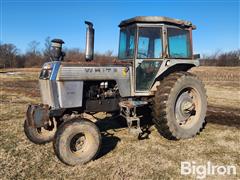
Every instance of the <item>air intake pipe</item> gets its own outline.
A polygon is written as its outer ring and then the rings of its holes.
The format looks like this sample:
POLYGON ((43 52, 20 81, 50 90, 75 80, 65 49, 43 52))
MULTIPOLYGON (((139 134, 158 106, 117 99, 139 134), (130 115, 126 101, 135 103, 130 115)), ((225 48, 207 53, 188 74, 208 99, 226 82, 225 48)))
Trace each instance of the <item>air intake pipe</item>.
POLYGON ((94 31, 93 24, 91 22, 85 21, 86 26, 87 24, 86 35, 86 40, 85 55, 85 60, 88 61, 92 61, 94 56, 94 31))
POLYGON ((65 55, 65 54, 66 53, 62 52, 62 44, 64 44, 64 41, 60 39, 54 39, 52 40, 51 41, 51 57, 52 61, 62 61, 65 55))

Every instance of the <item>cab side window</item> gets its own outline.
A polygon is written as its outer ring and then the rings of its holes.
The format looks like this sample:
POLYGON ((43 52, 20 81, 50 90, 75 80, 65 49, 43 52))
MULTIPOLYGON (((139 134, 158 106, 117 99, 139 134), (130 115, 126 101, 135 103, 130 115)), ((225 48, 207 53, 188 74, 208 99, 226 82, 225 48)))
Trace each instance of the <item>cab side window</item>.
POLYGON ((191 58, 192 54, 191 55, 190 41, 190 37, 189 30, 180 29, 174 28, 168 28, 167 30, 168 44, 169 54, 170 58, 191 58))

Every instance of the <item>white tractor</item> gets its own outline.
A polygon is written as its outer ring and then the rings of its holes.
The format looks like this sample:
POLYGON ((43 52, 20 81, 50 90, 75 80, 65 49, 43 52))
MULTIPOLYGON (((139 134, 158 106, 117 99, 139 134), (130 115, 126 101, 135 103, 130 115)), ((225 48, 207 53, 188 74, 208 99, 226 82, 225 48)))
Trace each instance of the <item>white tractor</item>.
POLYGON ((204 125, 207 105, 206 92, 202 83, 196 76, 188 72, 191 68, 199 65, 199 55, 193 55, 192 36, 192 30, 197 29, 191 22, 164 17, 154 16, 141 16, 125 20, 120 23, 120 34, 118 60, 111 63, 99 63, 94 61, 94 31, 92 22, 85 22, 87 26, 86 43, 86 62, 64 62, 64 54, 62 50, 63 41, 55 38, 52 42, 52 57, 51 61, 44 64, 39 77, 39 82, 42 100, 41 104, 35 105, 29 105, 27 112, 27 117, 24 126, 25 132, 28 138, 34 143, 42 144, 53 140, 54 150, 58 158, 63 162, 70 165, 84 164, 95 158, 100 148, 101 142, 101 135, 99 130, 95 123, 83 118, 82 114, 87 113, 100 112, 117 113, 125 118, 131 131, 142 134, 140 119, 141 119, 136 109, 146 107, 151 108, 153 118, 148 118, 154 122, 156 127, 160 134, 169 139, 180 139, 191 138, 200 132, 204 125))

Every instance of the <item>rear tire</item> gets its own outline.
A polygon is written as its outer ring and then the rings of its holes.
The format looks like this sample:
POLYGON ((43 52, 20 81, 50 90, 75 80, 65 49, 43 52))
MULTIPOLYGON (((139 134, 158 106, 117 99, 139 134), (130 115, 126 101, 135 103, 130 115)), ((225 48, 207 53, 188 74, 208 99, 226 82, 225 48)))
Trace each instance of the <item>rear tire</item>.
POLYGON ((200 132, 203 128, 205 124, 205 120, 207 105, 206 91, 205 91, 203 83, 194 75, 190 73, 186 72, 176 72, 163 79, 158 87, 154 98, 153 105, 153 112, 154 122, 156 127, 161 135, 168 139, 183 139, 190 138, 194 136, 200 132))
POLYGON ((88 120, 81 118, 76 118, 62 124, 57 131, 55 138, 53 142, 53 147, 56 154, 59 159, 59 160, 68 165, 72 166, 77 165, 84 164, 94 159, 96 156, 100 148, 101 142, 101 135, 99 130, 97 126, 92 122, 88 120))

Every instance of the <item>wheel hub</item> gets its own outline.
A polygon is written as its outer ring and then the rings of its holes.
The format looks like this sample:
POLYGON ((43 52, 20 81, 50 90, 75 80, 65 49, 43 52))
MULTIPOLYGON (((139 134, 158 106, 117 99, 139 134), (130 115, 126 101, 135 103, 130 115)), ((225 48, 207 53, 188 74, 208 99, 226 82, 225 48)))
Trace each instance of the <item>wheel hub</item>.
POLYGON ((74 152, 76 152, 82 149, 86 141, 86 139, 84 135, 82 134, 78 134, 74 136, 71 141, 70 146, 71 150, 74 152))
POLYGON ((175 110, 176 117, 179 122, 179 123, 183 123, 187 121, 190 117, 192 115, 192 111, 195 109, 192 97, 191 96, 188 92, 185 92, 181 94, 178 98, 176 103, 175 110))

